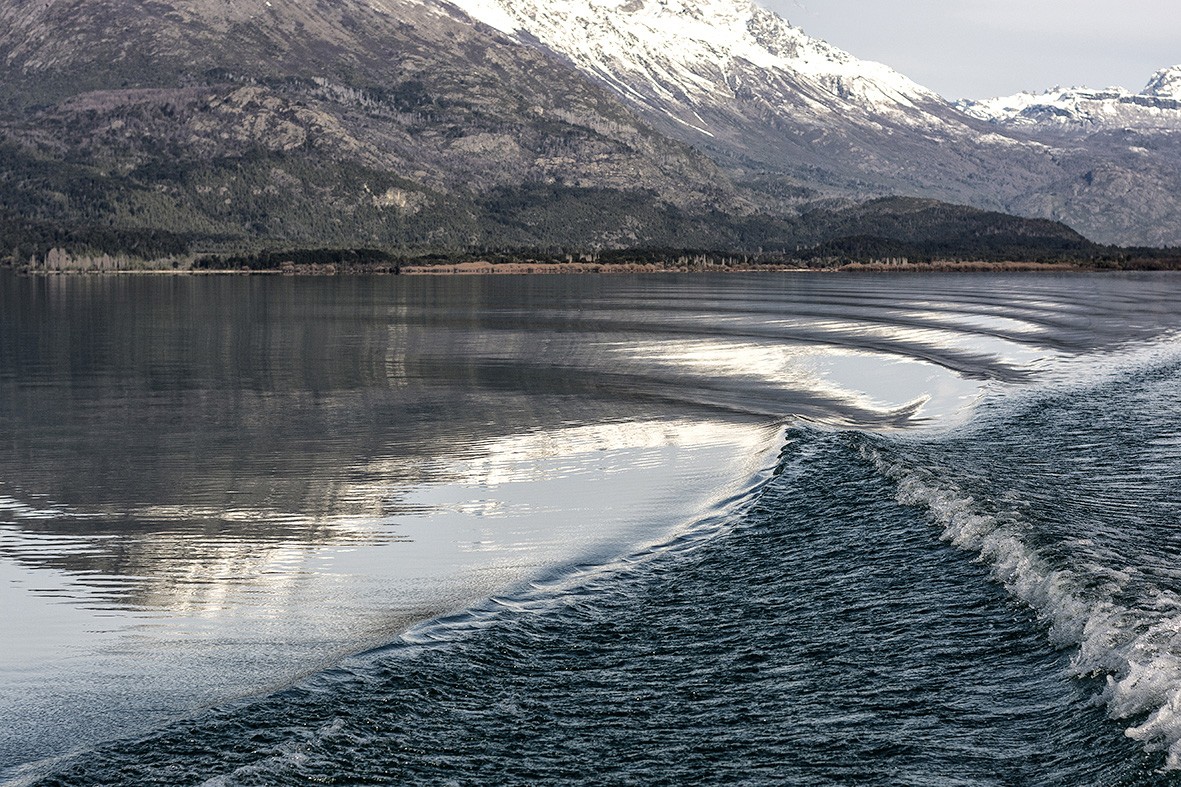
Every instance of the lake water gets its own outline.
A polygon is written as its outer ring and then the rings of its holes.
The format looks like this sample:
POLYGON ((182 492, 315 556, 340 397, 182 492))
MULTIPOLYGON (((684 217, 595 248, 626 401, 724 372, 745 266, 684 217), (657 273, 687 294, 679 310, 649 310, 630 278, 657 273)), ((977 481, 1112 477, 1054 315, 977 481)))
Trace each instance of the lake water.
POLYGON ((1181 280, 1168 275, 774 275, 444 278, 96 277, 19 278, 0 270, 0 780, 20 784, 593 783, 1172 784, 1181 770, 1181 280))

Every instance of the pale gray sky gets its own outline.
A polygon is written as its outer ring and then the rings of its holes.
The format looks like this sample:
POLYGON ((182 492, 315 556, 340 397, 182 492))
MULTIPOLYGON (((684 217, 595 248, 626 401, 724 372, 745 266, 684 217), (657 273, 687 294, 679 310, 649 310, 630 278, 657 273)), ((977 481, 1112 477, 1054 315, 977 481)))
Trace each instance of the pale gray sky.
POLYGON ((986 98, 1028 90, 1044 90, 1056 85, 1100 87, 1118 85, 1139 91, 1157 69, 1181 64, 1181 3, 1177 0, 907 0, 758 0, 813 36, 819 37, 861 58, 883 62, 948 98, 986 98))

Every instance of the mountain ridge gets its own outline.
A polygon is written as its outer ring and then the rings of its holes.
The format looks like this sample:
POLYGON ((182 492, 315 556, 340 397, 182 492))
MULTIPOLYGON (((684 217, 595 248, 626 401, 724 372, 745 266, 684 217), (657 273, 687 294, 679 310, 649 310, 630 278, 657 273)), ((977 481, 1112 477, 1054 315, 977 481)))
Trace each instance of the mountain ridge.
MULTIPOLYGON (((818 210, 853 211, 826 225, 835 237, 872 235, 883 228, 880 212, 855 206, 885 196, 915 197, 1069 223, 1102 242, 1177 243, 1178 200, 1162 200, 1155 214, 1143 205, 1174 189, 1181 174, 1158 166, 1149 190, 1131 161, 1106 159, 1077 141, 1042 140, 970 116, 885 66, 867 63, 813 38, 748 0, 577 0, 555 9, 533 0, 430 0, 286 0, 46 0, 38 3, 0 2, 0 242, 19 253, 51 243, 135 244, 163 250, 186 244, 203 252, 280 245, 435 249, 684 247, 726 249, 819 242, 805 224, 818 210), (1130 217, 1167 229, 1155 235, 1133 225, 1130 217)), ((913 231, 933 236, 959 208, 924 213, 928 224, 913 231)), ((1023 218, 986 220, 1020 237, 1023 218)), ((1170 147, 1158 139, 1148 155, 1166 157, 1170 147)))
POLYGON ((1024 92, 1009 96, 975 101, 969 100, 957 102, 957 106, 968 114, 993 124, 1017 127, 1057 126, 1062 127, 1074 126, 1084 131, 1116 127, 1140 129, 1181 130, 1181 64, 1155 72, 1141 92, 1135 93, 1120 87, 1097 89, 1085 87, 1055 87, 1042 92, 1024 92))
POLYGON ((435 3, 389 0, 379 6, 353 0, 335 4, 285 3, 282 9, 214 0, 193 4, 120 0, 56 0, 14 20, 16 5, 2 6, 10 32, 0 35, 0 58, 22 83, 23 106, 0 119, 0 140, 7 142, 9 159, 0 206, 25 218, 73 223, 85 218, 70 195, 102 184, 100 219, 130 233, 163 226, 208 239, 205 243, 275 242, 417 246, 539 242, 539 232, 518 221, 510 228, 483 206, 498 190, 564 184, 568 193, 582 192, 589 211, 604 211, 603 191, 633 192, 585 241, 589 246, 647 238, 619 213, 641 193, 660 196, 651 221, 676 211, 703 212, 723 201, 739 216, 758 208, 700 154, 651 130, 616 98, 572 73, 553 68, 549 55, 490 39, 435 3), (96 39, 92 45, 54 43, 48 56, 27 47, 44 23, 96 39), (140 60, 117 58, 128 36, 140 43, 140 60), (93 57, 112 58, 113 68, 96 75, 90 69, 93 57), (68 172, 77 172, 83 183, 58 183, 68 172), (57 162, 48 182, 40 162, 57 162), (110 35, 118 25, 134 32, 110 35))
MULTIPOLYGON (((1181 205, 1174 196, 1181 187, 1181 171, 1175 166, 1173 141, 1146 146, 1131 159, 1118 141, 1095 138, 1084 143, 1009 125, 947 101, 887 67, 861 59, 806 34, 781 17, 747 0, 714 0, 694 5, 675 0, 584 0, 552 6, 533 0, 455 0, 457 5, 523 43, 548 49, 615 92, 655 128, 711 155, 738 180, 767 175, 817 189, 822 195, 852 200, 891 195, 927 197, 1025 216, 1062 220, 1101 242, 1123 244, 1181 244, 1181 205), (1152 173, 1140 195, 1128 190, 1147 164, 1152 173)), ((1181 130, 1170 118, 1163 129, 1181 130)))

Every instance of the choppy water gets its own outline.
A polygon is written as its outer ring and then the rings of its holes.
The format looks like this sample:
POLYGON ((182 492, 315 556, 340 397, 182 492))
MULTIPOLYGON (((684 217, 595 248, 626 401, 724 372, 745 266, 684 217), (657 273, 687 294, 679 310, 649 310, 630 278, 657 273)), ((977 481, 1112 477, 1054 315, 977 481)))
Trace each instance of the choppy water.
POLYGON ((1169 276, 757 276, 429 280, 126 279, 0 280, 0 600, 7 610, 0 662, 0 775, 51 784, 539 783, 1170 784, 1181 766, 1181 343, 1181 281, 1169 276))

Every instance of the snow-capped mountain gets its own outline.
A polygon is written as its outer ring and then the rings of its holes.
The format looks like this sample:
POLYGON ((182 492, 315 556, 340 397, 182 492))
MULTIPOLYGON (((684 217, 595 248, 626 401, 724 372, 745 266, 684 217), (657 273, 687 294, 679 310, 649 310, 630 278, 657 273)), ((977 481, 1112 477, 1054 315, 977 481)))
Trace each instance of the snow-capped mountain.
POLYGON ((1066 130, 1093 131, 1117 128, 1124 129, 1181 131, 1181 65, 1158 71, 1141 92, 1135 93, 1120 87, 1098 90, 1086 88, 1055 88, 1042 93, 1023 92, 1013 96, 977 101, 963 101, 957 105, 966 113, 994 124, 1027 129, 1041 126, 1066 130))
POLYGON ((1141 95, 1163 100, 1181 101, 1181 64, 1170 68, 1163 69, 1155 74, 1143 91, 1141 95))
POLYGON ((665 112, 709 135, 700 118, 696 123, 683 117, 686 108, 729 99, 744 89, 791 81, 791 89, 781 97, 801 109, 827 109, 834 101, 879 112, 890 112, 940 100, 937 95, 882 64, 859 60, 842 50, 808 36, 777 15, 746 0, 573 0, 557 3, 540 0, 450 0, 469 15, 508 34, 529 36, 569 59, 579 69, 615 87, 633 99, 665 112))
POLYGON ((1181 243, 1181 175, 1170 143, 1119 140, 1054 132, 1063 122, 1038 123, 1039 115, 1075 117, 1085 111, 1138 118, 1145 128, 1181 128, 1181 115, 1172 108, 1179 75, 1163 71, 1142 94, 1087 91, 1054 99, 1030 96, 1005 101, 955 105, 882 64, 865 61, 805 33, 751 0, 437 0, 448 3, 524 46, 543 49, 614 92, 657 129, 711 155, 739 181, 808 199, 835 197, 854 200, 888 194, 928 197, 980 207, 1066 221, 1096 239, 1114 243, 1181 243))
POLYGON ((1044 166, 1044 153, 996 134, 980 133, 981 126, 934 93, 884 65, 862 60, 808 34, 750 0, 572 0, 556 3, 539 0, 449 0, 468 14, 522 43, 546 49, 601 84, 611 88, 660 130, 709 152, 745 176, 764 178, 767 174, 817 196, 839 194, 860 197, 890 194, 925 196, 1001 209, 1020 186, 989 175, 995 153, 1029 159, 1021 167, 1044 166), (994 180, 995 191, 981 200, 980 181, 994 180))

